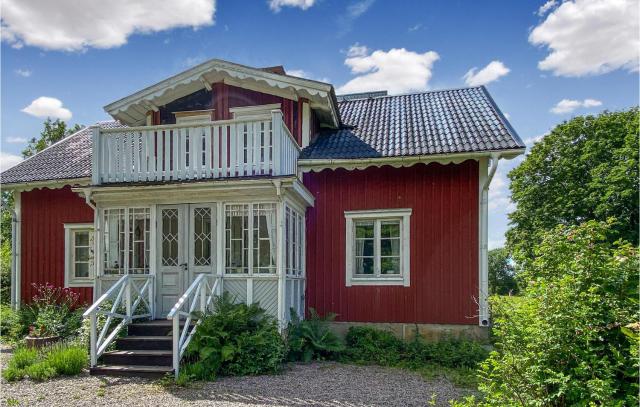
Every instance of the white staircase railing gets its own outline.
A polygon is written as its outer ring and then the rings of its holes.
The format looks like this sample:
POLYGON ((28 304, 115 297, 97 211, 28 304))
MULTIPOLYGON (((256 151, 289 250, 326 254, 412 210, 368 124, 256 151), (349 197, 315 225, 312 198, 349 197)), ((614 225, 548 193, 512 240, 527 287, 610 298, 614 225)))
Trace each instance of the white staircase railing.
POLYGON ((92 368, 96 366, 98 358, 103 354, 110 344, 117 336, 121 329, 135 319, 146 318, 152 318, 154 314, 154 292, 153 275, 124 275, 105 293, 84 312, 83 317, 90 318, 90 360, 92 368), (107 318, 98 336, 98 315, 103 315, 107 318), (120 323, 111 328, 115 319, 121 319, 120 323), (145 304, 146 308, 138 309, 141 304, 145 304), (124 313, 120 310, 124 307, 124 313), (109 304, 110 299, 114 301, 109 304))
POLYGON ((178 378, 180 361, 201 320, 196 321, 191 327, 191 323, 194 319, 193 312, 197 310, 204 312, 210 309, 214 298, 218 294, 219 281, 217 277, 210 275, 200 274, 177 302, 167 316, 167 319, 172 321, 173 348, 173 366, 175 377, 178 378), (180 329, 180 323, 181 317, 184 317, 184 325, 180 329))

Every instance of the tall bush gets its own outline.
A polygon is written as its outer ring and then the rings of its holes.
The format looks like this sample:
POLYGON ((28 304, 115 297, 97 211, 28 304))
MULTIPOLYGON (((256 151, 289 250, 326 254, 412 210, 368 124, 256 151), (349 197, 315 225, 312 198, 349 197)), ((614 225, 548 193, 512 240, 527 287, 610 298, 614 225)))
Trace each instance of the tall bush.
POLYGON ((522 298, 506 297, 493 297, 492 304, 494 314, 496 349, 481 366, 479 388, 484 398, 482 405, 638 405, 638 337, 632 332, 640 317, 638 309, 638 292, 639 266, 637 250, 627 243, 610 244, 608 238, 612 223, 590 221, 580 226, 560 226, 545 234, 543 240, 535 249, 535 260, 522 272, 528 286, 522 298))

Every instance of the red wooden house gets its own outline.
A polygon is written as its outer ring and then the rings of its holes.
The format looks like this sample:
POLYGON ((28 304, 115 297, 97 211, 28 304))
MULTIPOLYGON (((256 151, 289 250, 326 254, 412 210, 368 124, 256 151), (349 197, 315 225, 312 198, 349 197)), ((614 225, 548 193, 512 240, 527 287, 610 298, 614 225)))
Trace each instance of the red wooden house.
MULTIPOLYGON (((525 147, 483 86, 391 96, 383 92, 336 96, 333 85, 287 75, 282 67, 254 68, 213 59, 105 106, 114 121, 97 123, 70 136, 1 174, 3 187, 14 192, 16 219, 15 277, 11 295, 15 304, 31 299, 34 284, 47 282, 76 289, 90 306, 87 317, 105 314, 139 336, 159 328, 160 323, 135 324, 136 319, 171 319, 174 328, 168 355, 175 368, 190 334, 179 323, 191 310, 206 307, 212 297, 228 291, 239 301, 258 302, 285 325, 292 310, 303 315, 308 308, 337 313, 336 327, 375 322, 404 335, 417 326, 425 335, 443 330, 481 336, 489 321, 487 305, 487 201, 489 184, 500 159, 521 155, 525 147), (108 298, 126 311, 104 307, 108 298)), ((115 334, 96 330, 92 342, 92 366, 96 364, 115 334)))

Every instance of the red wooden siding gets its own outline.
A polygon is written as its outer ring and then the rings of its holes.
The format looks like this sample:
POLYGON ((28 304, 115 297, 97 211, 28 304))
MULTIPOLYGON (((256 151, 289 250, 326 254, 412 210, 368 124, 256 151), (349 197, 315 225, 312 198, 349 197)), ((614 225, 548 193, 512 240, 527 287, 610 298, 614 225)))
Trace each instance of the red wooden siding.
MULTIPOLYGON (((42 284, 50 283, 56 286, 64 286, 65 244, 64 223, 93 223, 93 210, 76 194, 68 186, 61 189, 40 189, 21 193, 21 298, 23 302, 29 302, 35 293, 32 283, 42 284)), ((72 288, 80 294, 81 302, 92 303, 92 288, 72 288)))
POLYGON ((321 313, 336 312, 338 321, 455 324, 478 324, 475 299, 478 295, 478 164, 473 160, 458 165, 420 164, 405 168, 383 167, 352 171, 341 169, 305 174, 304 183, 315 197, 315 206, 307 210, 307 282, 306 305, 317 309, 321 313), (345 211, 386 208, 412 208, 410 231, 410 287, 396 286, 345 286, 345 211))

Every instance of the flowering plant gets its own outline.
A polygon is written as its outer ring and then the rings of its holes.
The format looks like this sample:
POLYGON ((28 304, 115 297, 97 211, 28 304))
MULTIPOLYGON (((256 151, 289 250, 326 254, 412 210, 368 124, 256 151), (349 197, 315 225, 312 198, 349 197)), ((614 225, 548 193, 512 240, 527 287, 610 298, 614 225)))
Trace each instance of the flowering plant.
POLYGON ((75 311, 79 304, 79 294, 72 291, 68 288, 56 287, 49 283, 44 284, 32 284, 36 292, 32 299, 30 306, 35 317, 29 327, 29 336, 34 337, 61 336, 67 336, 76 330, 81 322, 79 313, 75 311))

